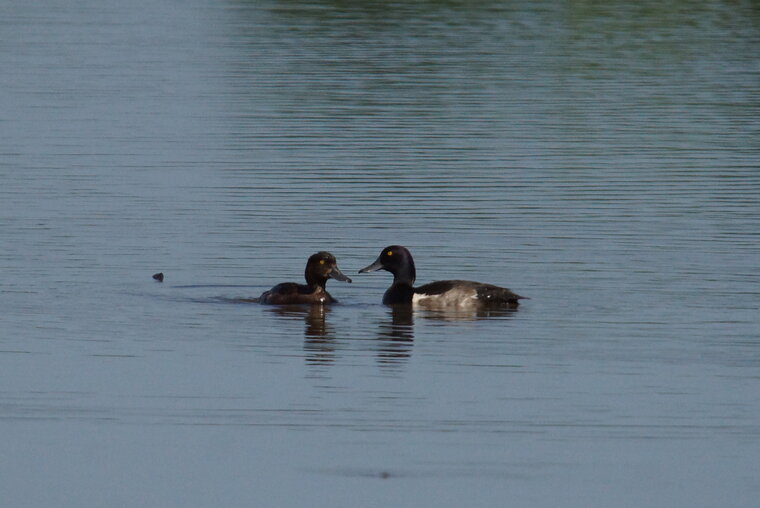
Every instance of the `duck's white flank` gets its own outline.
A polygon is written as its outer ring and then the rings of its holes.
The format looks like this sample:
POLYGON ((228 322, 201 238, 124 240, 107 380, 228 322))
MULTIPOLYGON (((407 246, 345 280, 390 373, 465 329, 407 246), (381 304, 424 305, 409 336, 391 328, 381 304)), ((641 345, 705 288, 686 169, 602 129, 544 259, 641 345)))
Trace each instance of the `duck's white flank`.
POLYGON ((455 288, 440 294, 429 295, 422 293, 415 293, 412 298, 412 304, 426 307, 466 307, 476 305, 482 303, 478 298, 476 289, 472 287, 465 287, 463 288, 455 288))

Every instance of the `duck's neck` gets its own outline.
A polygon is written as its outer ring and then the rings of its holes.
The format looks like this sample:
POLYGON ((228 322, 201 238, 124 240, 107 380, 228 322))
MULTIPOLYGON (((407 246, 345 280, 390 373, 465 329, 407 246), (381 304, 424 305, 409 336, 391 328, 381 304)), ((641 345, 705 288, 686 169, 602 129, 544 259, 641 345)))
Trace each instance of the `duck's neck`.
POLYGON ((386 291, 383 297, 383 304, 389 305, 404 304, 408 304, 412 303, 414 292, 414 290, 411 283, 404 282, 398 283, 394 281, 393 285, 386 291))
POLYGON ((416 273, 413 261, 410 260, 393 274, 394 278, 392 285, 385 293, 383 299, 383 303, 387 305, 404 304, 408 304, 412 302, 414 291, 413 285, 416 277, 416 273))
POLYGON ((401 286, 408 285, 409 287, 413 287, 416 277, 416 269, 413 260, 407 259, 401 267, 393 273, 394 278, 393 282, 393 286, 401 286))
POLYGON ((323 290, 324 292, 327 278, 312 274, 307 271, 305 275, 306 281, 307 284, 312 291, 323 290))

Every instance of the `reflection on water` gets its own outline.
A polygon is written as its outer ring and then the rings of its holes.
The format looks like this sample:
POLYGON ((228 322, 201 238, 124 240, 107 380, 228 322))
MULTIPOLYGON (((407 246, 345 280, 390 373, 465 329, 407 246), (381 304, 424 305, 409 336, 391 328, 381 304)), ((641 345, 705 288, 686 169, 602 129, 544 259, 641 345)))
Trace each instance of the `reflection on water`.
POLYGON ((313 364, 329 364, 335 360, 336 348, 336 333, 333 326, 328 323, 327 317, 332 311, 331 306, 323 305, 276 305, 264 307, 267 312, 286 320, 303 320, 304 324, 303 336, 305 357, 307 362, 313 364))
POLYGON ((283 506, 307 506, 321 498, 332 506, 375 506, 383 498, 372 476, 393 482, 393 494, 414 506, 497 506, 522 494, 515 506, 650 506, 654 498, 669 506, 754 506, 757 498, 759 378, 760 109, 757 75, 760 17, 757 2, 609 1, 348 2, 336 0, 146 2, 0 2, 0 112, 0 274, 0 491, 9 506, 113 506, 130 504, 136 491, 160 506, 259 506, 274 498, 283 506), (453 278, 491 281, 532 297, 519 309, 413 310, 379 305, 387 284, 374 279, 329 287, 341 306, 270 308, 249 301, 282 280, 298 280, 308 254, 329 249, 347 270, 360 268, 391 242, 414 248, 420 282, 453 278), (158 285, 148 276, 161 270, 168 282, 158 285), (312 480, 314 470, 341 472, 312 480), (357 484, 344 499, 345 477, 357 484))
MULTIPOLYGON (((305 358, 309 364, 328 364, 334 362, 341 349, 347 350, 356 349, 357 345, 367 343, 367 341, 350 341, 345 338, 361 336, 363 331, 347 328, 336 332, 336 326, 330 322, 330 315, 335 311, 332 306, 312 305, 291 305, 286 306, 265 306, 266 312, 286 320, 303 320, 304 324, 303 334, 305 358), (340 343, 337 339, 338 335, 344 339, 340 343)), ((377 339, 377 356, 380 363, 396 363, 410 356, 414 337, 413 324, 413 312, 411 306, 403 306, 398 308, 389 309, 388 314, 379 322, 377 339)))
POLYGON ((379 322, 378 331, 378 362, 382 364, 396 364, 409 358, 411 354, 414 338, 414 311, 411 305, 394 305, 389 308, 384 321, 379 322))
POLYGON ((427 319, 445 321, 473 321, 483 319, 508 319, 520 310, 520 309, 501 306, 476 306, 469 308, 447 308, 443 309, 439 308, 425 308, 418 311, 420 315, 427 319))
MULTIPOLYGON (((397 364, 408 359, 412 353, 415 336, 415 317, 430 323, 470 322, 480 320, 510 319, 518 310, 498 307, 491 308, 485 307, 461 309, 457 308, 445 309, 428 309, 404 305, 383 306, 376 305, 380 316, 375 321, 377 329, 374 339, 376 345, 367 349, 374 350, 379 364, 397 364)), ((333 322, 335 315, 340 315, 342 310, 349 313, 354 311, 346 305, 329 306, 321 305, 275 305, 261 307, 265 313, 286 321, 303 321, 303 338, 305 357, 308 364, 326 364, 333 363, 342 351, 354 350, 358 347, 366 347, 367 340, 362 339, 365 333, 364 327, 346 323, 340 326, 333 322)), ((230 303, 245 303, 246 299, 224 299, 230 303)))

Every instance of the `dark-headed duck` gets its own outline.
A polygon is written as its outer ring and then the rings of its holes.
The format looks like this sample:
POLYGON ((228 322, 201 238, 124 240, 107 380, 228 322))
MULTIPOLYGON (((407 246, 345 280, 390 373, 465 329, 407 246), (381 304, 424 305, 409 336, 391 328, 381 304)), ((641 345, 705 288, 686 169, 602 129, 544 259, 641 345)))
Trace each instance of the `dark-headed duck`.
POLYGON ((306 285, 291 282, 287 282, 278 284, 261 295, 258 301, 264 304, 321 304, 338 302, 325 289, 326 282, 330 278, 351 283, 351 279, 338 270, 336 258, 329 252, 322 251, 312 255, 308 260, 305 269, 306 285))
POLYGON ((417 287, 413 287, 416 277, 415 265, 411 253, 405 247, 393 245, 383 249, 376 261, 370 265, 360 270, 359 273, 370 272, 383 269, 392 273, 394 277, 393 283, 383 296, 383 304, 389 305, 398 304, 415 304, 428 307, 447 307, 456 306, 460 307, 484 305, 496 305, 514 308, 518 306, 519 300, 525 298, 514 293, 508 289, 489 284, 462 280, 453 280, 437 281, 417 287))

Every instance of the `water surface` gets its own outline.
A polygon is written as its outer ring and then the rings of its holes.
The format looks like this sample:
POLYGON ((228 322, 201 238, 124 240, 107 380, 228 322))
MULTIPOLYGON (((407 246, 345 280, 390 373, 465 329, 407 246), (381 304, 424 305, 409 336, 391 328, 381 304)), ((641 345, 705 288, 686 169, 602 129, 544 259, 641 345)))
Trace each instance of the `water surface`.
POLYGON ((759 11, 752 3, 608 2, 603 5, 557 2, 377 2, 370 5, 326 1, 196 2, 183 3, 35 2, 0 6, 0 180, 0 453, 0 491, 13 506, 524 506, 750 506, 757 500, 760 408, 760 172, 759 11), (391 277, 385 272, 353 276, 388 244, 405 244, 415 256, 419 284, 448 277, 498 283, 530 297, 516 312, 404 312, 379 305, 391 277), (328 289, 342 304, 328 308, 270 307, 241 302, 282 281, 301 279, 306 258, 320 249, 332 251, 354 284, 330 281, 328 289), (160 270, 167 276, 162 285, 150 277, 160 270))

